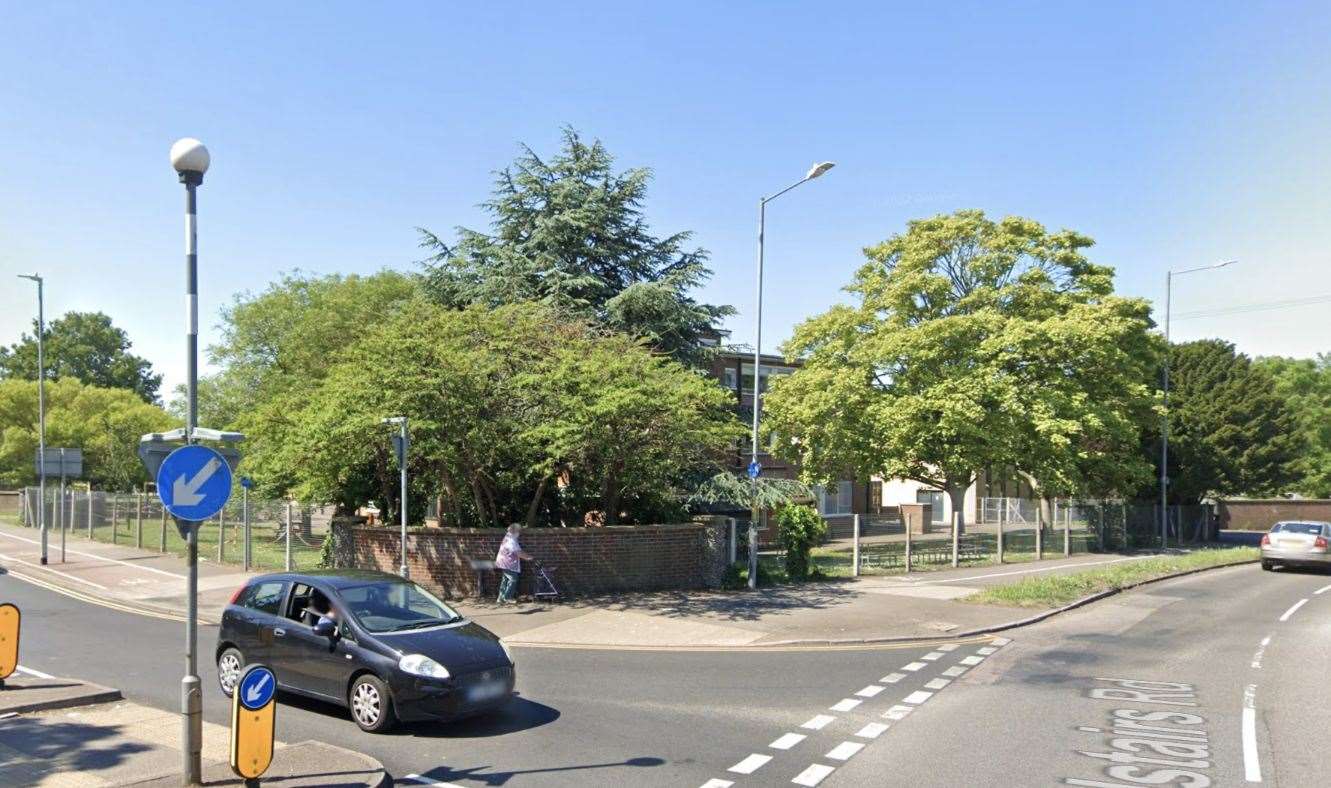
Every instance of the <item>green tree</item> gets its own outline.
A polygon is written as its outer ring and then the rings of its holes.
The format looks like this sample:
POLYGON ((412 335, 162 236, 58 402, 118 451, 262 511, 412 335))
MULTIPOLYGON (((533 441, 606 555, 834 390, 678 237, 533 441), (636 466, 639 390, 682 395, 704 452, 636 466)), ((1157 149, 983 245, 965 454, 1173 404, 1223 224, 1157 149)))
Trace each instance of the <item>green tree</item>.
POLYGON ((828 524, 811 506, 797 505, 782 507, 777 513, 778 538, 785 552, 784 561, 789 578, 799 580, 806 579, 810 573, 810 556, 812 548, 825 539, 828 531, 828 524))
MULTIPOLYGON (((84 455, 84 479, 100 489, 128 491, 148 481, 137 456, 138 441, 143 434, 171 429, 178 424, 158 406, 145 402, 128 389, 111 389, 85 385, 72 378, 63 378, 47 385, 47 447, 81 448, 84 455)), ((38 418, 37 385, 34 381, 0 380, 0 488, 36 484, 35 460, 38 447, 38 418)))
POLYGON ((1300 359, 1277 357, 1260 358, 1255 361, 1255 365, 1275 377, 1277 393, 1285 398, 1297 421, 1297 428, 1303 437, 1304 445, 1295 461, 1295 470, 1299 478, 1295 483, 1298 492, 1311 497, 1331 497, 1331 354, 1321 354, 1315 359, 1300 359))
MULTIPOLYGON (((47 325, 43 351, 47 379, 73 378, 89 385, 105 388, 122 388, 131 390, 146 402, 156 402, 162 375, 153 374, 150 363, 145 359, 130 353, 131 344, 125 331, 113 325, 110 317, 100 312, 69 312, 47 325)), ((34 320, 32 334, 22 334, 20 341, 7 348, 0 348, 0 379, 37 380, 37 324, 34 320)))
MULTIPOLYGON (((1281 493, 1298 478, 1297 462, 1303 441, 1295 413, 1278 389, 1276 378, 1263 366, 1253 364, 1247 356, 1236 352, 1232 344, 1216 338, 1174 345, 1171 349, 1170 378, 1169 502, 1191 504, 1208 495, 1267 496, 1281 493)), ((1154 456, 1158 457, 1159 437, 1157 429, 1153 434, 1154 456)))
POLYGON ((498 173, 492 198, 482 205, 493 218, 490 233, 458 227, 452 244, 421 228, 422 246, 432 253, 426 264, 426 289, 435 300, 452 308, 475 304, 491 306, 533 300, 573 317, 646 339, 653 347, 686 362, 698 361, 705 353, 699 339, 713 334, 721 318, 733 313, 733 308, 699 303, 688 294, 710 277, 705 250, 686 248, 692 236, 686 231, 659 238, 650 232, 642 211, 651 172, 643 167, 615 173, 613 158, 599 142, 585 143, 573 129, 564 130, 562 150, 547 162, 526 146, 516 162, 498 173))
POLYGON ((836 307, 801 324, 785 348, 786 356, 803 358, 803 368, 773 384, 767 403, 769 428, 789 439, 809 481, 877 473, 919 481, 946 491, 960 512, 965 492, 982 468, 1009 466, 1024 471, 1051 489, 1081 489, 1093 485, 1139 485, 1150 469, 1138 452, 1141 426, 1152 414, 1152 392, 1148 384, 1155 357, 1146 303, 1112 295, 1112 269, 1089 262, 1083 252, 1093 241, 1073 231, 1050 232, 1034 221, 1013 216, 994 222, 976 210, 910 222, 907 231, 865 251, 868 259, 848 289, 859 303, 836 307))

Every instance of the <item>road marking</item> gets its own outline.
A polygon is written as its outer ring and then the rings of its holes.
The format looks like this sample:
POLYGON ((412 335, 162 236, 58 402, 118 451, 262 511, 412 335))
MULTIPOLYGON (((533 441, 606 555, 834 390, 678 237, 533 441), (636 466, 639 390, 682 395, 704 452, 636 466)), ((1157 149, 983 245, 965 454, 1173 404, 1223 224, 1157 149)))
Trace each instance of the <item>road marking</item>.
POLYGON ((910 672, 914 672, 926 667, 927 663, 916 661, 917 662, 912 662, 902 667, 901 670, 910 672))
POLYGON ((731 781, 714 778, 705 783, 699 788, 729 788, 735 784, 731 781))
POLYGON ((1264 655, 1264 651, 1271 641, 1271 636, 1266 636, 1260 643, 1259 647, 1255 653, 1250 666, 1255 669, 1260 669, 1261 665, 1261 661, 1264 655))
POLYGON ((750 755, 735 765, 729 768, 728 771, 741 774, 751 774, 759 768, 771 760, 772 756, 754 753, 750 755))
POLYGON ((841 712, 847 712, 852 710, 857 706, 861 704, 861 700, 851 698, 847 698, 830 707, 830 710, 841 712))
POLYGON ((933 692, 916 691, 903 699, 903 703, 918 705, 923 703, 933 696, 933 692))
POLYGON ((881 682, 888 683, 896 683, 905 677, 905 673, 895 672, 880 679, 881 682))
MULTIPOLYGON (((429 779, 417 774, 410 774, 401 779, 410 781, 435 788, 464 788, 458 784, 442 782, 429 779)), ((726 787, 732 783, 725 783, 726 787)), ((722 788, 722 786, 717 786, 717 788, 722 788)))
POLYGON ((969 656, 959 661, 961 665, 972 666, 980 664, 985 658, 981 656, 969 656))
POLYGON ((1256 741, 1256 713, 1254 703, 1256 685, 1249 685, 1245 688, 1244 699, 1244 707, 1242 713, 1242 738, 1245 778, 1248 782, 1261 782, 1262 780, 1256 741))
POLYGON ((985 647, 975 650, 977 654, 987 656, 992 654, 997 651, 997 647, 991 646, 985 647))
POLYGON ((993 645, 1000 646, 1004 646, 1011 643, 1011 639, 1004 637, 997 637, 992 640, 993 645))
POLYGON ((787 733, 776 740, 769 744, 769 749, 788 750, 805 739, 806 735, 794 733, 787 733))
POLYGON ((969 669, 967 667, 958 665, 959 666, 954 666, 942 671, 942 675, 956 678, 964 673, 969 669))
POLYGON ((817 786, 820 782, 834 771, 835 767, 819 764, 813 764, 807 768, 792 780, 793 783, 810 788, 817 786))
POLYGON ((896 721, 904 719, 915 707, 898 704, 893 706, 887 711, 880 716, 896 721))
POLYGON ((846 741, 839 744, 824 756, 830 759, 844 761, 848 760, 866 746, 861 742, 846 741))
POLYGON ((889 728, 889 725, 884 723, 869 723, 859 730, 854 736, 861 738, 875 739, 889 728))
POLYGON ((940 658, 945 654, 941 651, 935 651, 921 657, 922 660, 927 661, 934 661, 940 658))
POLYGON ((1314 592, 1315 595, 1320 595, 1325 592, 1331 589, 1331 585, 1326 585, 1319 589, 1314 592))
POLYGON ((958 644, 953 643, 939 646, 937 650, 944 652, 949 652, 953 651, 959 647, 958 644))
POLYGON ((1308 598, 1303 598, 1298 602, 1291 606, 1285 613, 1280 616, 1279 621, 1282 622, 1287 621, 1298 609, 1309 601, 1308 598))
POLYGON ((857 692, 856 695, 862 697, 871 698, 882 692, 885 688, 879 685, 869 685, 857 692))
POLYGON ((811 730, 820 730, 837 718, 829 715, 817 715, 800 726, 801 728, 811 730))
MULTIPOLYGON (((121 565, 135 569, 157 573, 178 580, 185 580, 187 576, 162 570, 152 567, 135 564, 130 562, 70 549, 65 551, 69 554, 82 556, 96 560, 104 561, 121 565)), ((0 536, 17 540, 40 546, 40 541, 33 540, 9 534, 0 533, 0 536)))
POLYGON ((1056 571, 1060 569, 1070 569, 1087 566, 1097 566, 1113 564, 1128 561, 1133 561, 1160 557, 1155 555, 1137 556, 1101 561, 1085 562, 1081 563, 1005 572, 1001 572, 938 580, 925 581, 930 584, 936 584, 958 582, 968 582, 981 579, 1038 573, 1043 572, 1056 571))
MULTIPOLYGON (((49 572, 101 590, 108 590, 105 586, 99 584, 49 567, 33 563, 4 554, 0 554, 0 559, 13 562, 36 569, 49 572)), ((8 536, 5 534, 0 534, 0 536, 8 536)))
POLYGON ((54 676, 38 671, 32 669, 21 665, 17 665, 15 670, 39 679, 51 679, 55 678, 54 676))
POLYGON ((951 679, 943 678, 935 678, 928 682, 924 686, 926 689, 939 690, 944 688, 951 683, 951 679))

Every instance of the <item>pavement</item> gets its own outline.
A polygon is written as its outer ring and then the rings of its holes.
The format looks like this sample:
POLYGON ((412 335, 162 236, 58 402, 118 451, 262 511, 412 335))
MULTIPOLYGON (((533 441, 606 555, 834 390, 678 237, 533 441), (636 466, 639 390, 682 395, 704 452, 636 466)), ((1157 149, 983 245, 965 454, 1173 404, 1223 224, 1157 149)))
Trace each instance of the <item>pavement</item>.
MULTIPOLYGON (((454 602, 459 611, 502 636, 510 645, 644 649, 734 649, 936 638, 996 628, 1031 615, 1029 610, 955 601, 981 588, 1038 574, 1074 572, 1142 558, 1147 555, 1085 554, 1033 562, 945 569, 767 588, 752 592, 696 591, 623 594, 576 599, 559 603, 524 602, 506 607, 473 598, 454 602)), ((69 536, 64 563, 52 549, 48 566, 40 565, 38 534, 32 529, 0 523, 0 564, 4 570, 37 584, 110 607, 182 621, 185 608, 185 565, 180 557, 69 536)), ((201 622, 217 623, 233 592, 251 576, 233 565, 216 563, 200 557, 199 608, 201 622)))

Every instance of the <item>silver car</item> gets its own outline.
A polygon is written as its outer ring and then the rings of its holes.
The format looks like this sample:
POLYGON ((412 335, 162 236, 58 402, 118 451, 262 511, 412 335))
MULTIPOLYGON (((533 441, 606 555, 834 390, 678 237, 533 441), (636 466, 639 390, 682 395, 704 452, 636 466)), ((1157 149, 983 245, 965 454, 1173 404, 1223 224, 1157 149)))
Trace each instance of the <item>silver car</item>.
POLYGON ((1261 562, 1263 570, 1271 570, 1275 565, 1288 566, 1331 567, 1331 554, 1328 550, 1328 541, 1331 537, 1331 523, 1320 521, 1286 521, 1277 523, 1261 539, 1261 562))

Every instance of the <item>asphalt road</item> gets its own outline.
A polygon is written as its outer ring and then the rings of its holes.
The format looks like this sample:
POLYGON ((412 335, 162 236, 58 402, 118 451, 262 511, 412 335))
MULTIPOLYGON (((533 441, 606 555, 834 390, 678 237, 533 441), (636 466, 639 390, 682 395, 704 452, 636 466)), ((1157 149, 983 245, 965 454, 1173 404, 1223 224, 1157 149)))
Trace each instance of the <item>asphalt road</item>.
MULTIPOLYGON (((1012 639, 886 649, 760 653, 518 649, 520 698, 498 715, 446 725, 416 724, 391 735, 363 735, 340 709, 284 696, 277 735, 285 741, 317 739, 372 754, 403 784, 502 785, 733 785, 922 786, 1132 785, 1106 769, 1141 767, 1137 779, 1166 776, 1157 769, 1179 768, 1179 785, 1242 785, 1254 762, 1267 785, 1314 786, 1331 781, 1321 742, 1331 720, 1327 675, 1331 662, 1331 592, 1314 593, 1331 583, 1324 575, 1269 573, 1247 565, 1151 586, 1014 633, 1012 639), (1244 704, 1251 704, 1253 757, 1245 761, 1243 739, 1244 704), (1130 762, 1134 758, 1189 764, 1185 767, 1130 762), (1284 621, 1277 620, 1302 599, 1308 599, 1284 621)), ((22 663, 32 668, 119 687, 132 701, 177 709, 184 629, 177 623, 106 610, 0 575, 0 598, 16 601, 25 611, 22 663)), ((225 724, 225 701, 217 689, 211 660, 203 660, 206 718, 225 724)), ((211 656, 216 630, 200 630, 201 649, 211 656)))

